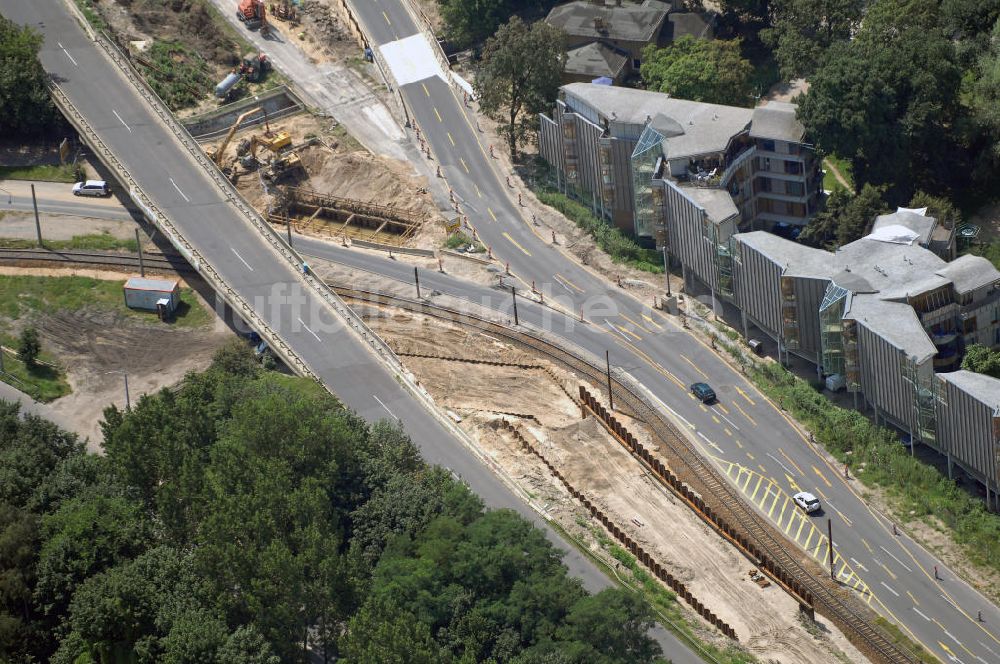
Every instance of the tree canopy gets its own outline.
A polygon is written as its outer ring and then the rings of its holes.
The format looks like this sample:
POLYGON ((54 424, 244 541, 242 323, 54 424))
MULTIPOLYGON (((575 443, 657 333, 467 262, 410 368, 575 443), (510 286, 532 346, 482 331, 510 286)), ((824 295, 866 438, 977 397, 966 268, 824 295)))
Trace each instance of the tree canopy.
POLYGON ((517 158, 519 144, 532 134, 537 124, 536 114, 549 109, 555 101, 567 57, 564 33, 541 20, 529 26, 516 16, 498 30, 486 43, 480 68, 475 79, 475 88, 483 113, 500 124, 512 157, 517 158))
POLYGON ((526 14, 537 16, 544 14, 555 4, 557 0, 438 0, 440 12, 445 24, 445 30, 448 40, 459 48, 463 48, 480 44, 495 33, 498 28, 516 14, 526 14))
POLYGON ((17 406, 0 402, 0 630, 0 661, 49 661, 59 664, 130 662, 185 662, 273 664, 305 661, 309 655, 349 662, 538 662, 558 651, 561 663, 652 663, 660 651, 647 635, 650 609, 634 596, 614 589, 591 598, 567 572, 557 551, 540 531, 511 511, 486 511, 479 499, 443 469, 427 466, 403 431, 388 424, 367 425, 309 382, 261 370, 247 350, 229 347, 205 373, 188 375, 179 389, 144 397, 127 413, 110 406, 102 423, 106 456, 88 455, 78 440, 44 420, 20 414, 17 406))
POLYGON ((22 27, 0 15, 0 136, 37 136, 49 128, 58 116, 51 101, 46 84, 48 78, 38 59, 38 53, 43 40, 40 34, 28 27, 22 27))
POLYGON ((707 40, 685 35, 661 49, 652 44, 644 50, 640 72, 647 89, 666 93, 681 99, 736 106, 748 106, 753 103, 752 66, 741 54, 741 40, 707 40))
POLYGON ((825 209, 820 211, 805 228, 799 237, 800 242, 816 247, 833 249, 854 241, 862 237, 877 215, 890 211, 883 198, 884 189, 867 184, 855 195, 841 189, 834 190, 828 198, 825 209))
POLYGON ((967 370, 988 375, 1000 379, 1000 350, 994 350, 987 346, 976 344, 972 344, 967 349, 962 361, 961 368, 967 370))
POLYGON ((822 63, 826 51, 833 43, 847 41, 860 21, 867 2, 863 0, 773 0, 770 5, 771 15, 771 27, 761 31, 761 39, 772 48, 782 76, 789 79, 810 74, 822 63))

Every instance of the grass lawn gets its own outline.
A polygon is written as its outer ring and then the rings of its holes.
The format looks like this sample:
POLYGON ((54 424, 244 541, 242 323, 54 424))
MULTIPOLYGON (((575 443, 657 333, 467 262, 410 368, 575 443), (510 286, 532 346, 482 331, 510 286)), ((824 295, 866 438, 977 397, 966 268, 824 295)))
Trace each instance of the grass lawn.
POLYGON ((854 184, 850 162, 840 158, 835 155, 829 155, 824 160, 824 189, 831 192, 837 189, 844 189, 843 185, 837 180, 831 169, 826 162, 833 165, 850 185, 850 191, 854 192, 854 184))
MULTIPOLYGON (((41 364, 29 369, 17 356, 16 352, 11 353, 3 352, 3 372, 0 372, 0 379, 18 389, 29 394, 38 401, 47 403, 72 392, 62 370, 41 364)), ((0 343, 7 348, 17 349, 17 339, 11 336, 0 334, 0 343)), ((42 362, 55 364, 55 359, 43 350, 39 357, 42 362)))
POLYGON ((44 181, 71 183, 77 182, 76 167, 69 165, 37 165, 33 166, 0 166, 0 179, 44 181))
MULTIPOLYGON (((124 281, 101 280, 84 277, 0 276, 0 316, 10 319, 22 318, 34 312, 65 310, 75 310, 94 307, 114 310, 134 319, 153 324, 159 323, 155 313, 133 310, 125 307, 122 289, 124 281)), ((197 301, 191 290, 184 288, 181 293, 181 302, 172 320, 164 325, 191 328, 207 325, 211 320, 211 313, 197 301)))
MULTIPOLYGON (((68 240, 45 240, 44 244, 46 248, 54 250, 108 251, 125 250, 132 252, 137 252, 138 248, 135 238, 125 239, 116 238, 109 233, 101 233, 76 236, 68 240)), ((37 244, 34 240, 11 238, 0 238, 0 248, 21 249, 37 248, 37 244)))

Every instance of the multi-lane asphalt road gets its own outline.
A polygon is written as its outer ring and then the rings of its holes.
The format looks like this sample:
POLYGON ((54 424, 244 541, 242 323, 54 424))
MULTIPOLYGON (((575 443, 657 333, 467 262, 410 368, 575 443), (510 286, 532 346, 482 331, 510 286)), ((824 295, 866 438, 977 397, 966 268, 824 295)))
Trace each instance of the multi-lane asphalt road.
MULTIPOLYGON (((842 469, 831 466, 787 418, 719 357, 664 316, 645 307, 623 291, 609 286, 565 255, 527 221, 475 127, 475 119, 447 82, 437 75, 399 86, 406 104, 481 239, 526 284, 534 283, 551 300, 558 300, 565 311, 582 312, 589 325, 578 325, 567 337, 599 354, 610 348, 614 362, 627 368, 683 419, 703 446, 703 450, 760 511, 804 550, 822 562, 826 555, 826 521, 823 517, 805 518, 788 504, 787 495, 803 488, 821 497, 833 526, 837 573, 841 582, 854 589, 862 600, 903 628, 945 662, 1000 662, 1000 611, 907 536, 894 534, 891 522, 867 506, 857 493, 854 480, 843 478, 842 469), (691 399, 686 387, 696 381, 709 381, 720 395, 720 403, 709 408, 691 399)), ((402 0, 373 0, 352 3, 373 45, 382 49, 420 32, 402 0)), ((413 63, 390 61, 389 66, 412 72, 413 63)))
MULTIPOLYGON (((492 473, 374 357, 367 345, 305 284, 298 273, 242 215, 168 129, 131 84, 84 31, 62 0, 7 0, 1 9, 6 18, 38 30, 45 38, 40 54, 41 64, 144 191, 190 243, 221 276, 294 351, 340 400, 367 420, 395 419, 400 422, 430 462, 447 466, 462 477, 488 506, 514 509, 538 525, 564 549, 565 545, 538 515, 492 473)), ((612 582, 589 560, 570 547, 563 558, 572 573, 591 591, 609 587, 612 582)), ((675 662, 687 664, 701 661, 664 629, 653 633, 675 662)))

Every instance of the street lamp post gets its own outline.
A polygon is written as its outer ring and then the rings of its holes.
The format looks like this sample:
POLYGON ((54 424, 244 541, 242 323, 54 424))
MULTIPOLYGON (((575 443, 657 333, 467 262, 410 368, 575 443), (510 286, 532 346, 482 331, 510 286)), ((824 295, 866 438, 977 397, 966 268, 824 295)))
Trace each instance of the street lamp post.
POLYGON ((108 371, 107 374, 122 374, 124 379, 124 385, 126 406, 126 410, 130 412, 130 399, 127 369, 121 369, 123 370, 108 371))

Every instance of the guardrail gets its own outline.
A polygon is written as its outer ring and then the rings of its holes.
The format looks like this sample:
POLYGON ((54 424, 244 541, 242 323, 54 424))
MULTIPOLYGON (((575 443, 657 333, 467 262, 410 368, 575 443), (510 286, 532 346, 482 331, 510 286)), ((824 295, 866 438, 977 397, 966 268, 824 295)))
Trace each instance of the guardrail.
MULTIPOLYGON (((244 216, 263 238, 267 239, 280 256, 299 273, 301 278, 353 329, 370 345, 379 357, 390 364, 395 371, 402 371, 402 364, 385 342, 370 330, 360 317, 350 310, 325 283, 310 273, 306 262, 263 217, 246 202, 231 183, 205 154, 194 139, 134 68, 124 53, 104 33, 96 33, 94 39, 159 117, 228 199, 244 216)), ((129 184, 130 192, 137 190, 140 198, 132 197, 144 211, 151 212, 166 222, 166 218, 152 204, 118 160, 86 123, 90 135, 99 141, 103 152, 113 159, 129 184)), ((171 231, 178 241, 173 244, 183 253, 188 252, 193 258, 192 265, 201 273, 200 263, 212 268, 170 224, 171 231)), ((291 368, 315 379, 320 380, 296 356, 291 368)), ((210 284, 214 287, 216 283, 234 293, 215 272, 210 284)), ((292 358, 291 349, 274 334, 275 341, 292 358)), ((74 107, 71 112, 86 124, 85 120, 74 107)), ((64 103, 72 107, 67 96, 60 90, 64 103)), ((248 311, 250 306, 243 302, 238 309, 248 311)), ((255 320, 264 325, 263 320, 254 314, 255 320)))

